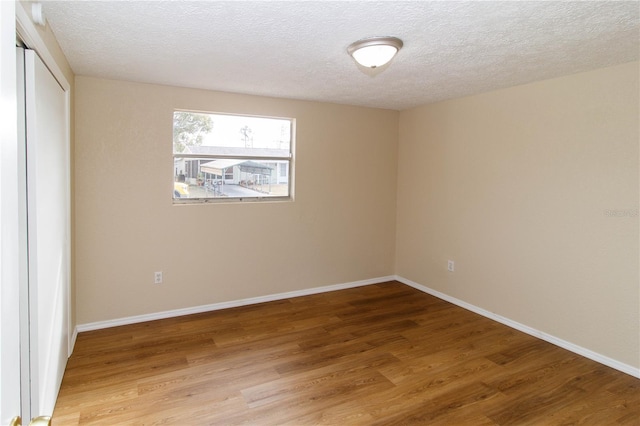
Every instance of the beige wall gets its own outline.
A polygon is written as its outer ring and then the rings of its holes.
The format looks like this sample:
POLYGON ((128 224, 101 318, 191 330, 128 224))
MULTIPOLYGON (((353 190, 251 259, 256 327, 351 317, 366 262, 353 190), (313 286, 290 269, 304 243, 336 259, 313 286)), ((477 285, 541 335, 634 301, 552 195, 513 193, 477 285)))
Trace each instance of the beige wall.
POLYGON ((76 77, 76 262, 78 323, 82 324, 396 274, 472 304, 632 366, 639 366, 638 187, 638 145, 639 139, 638 62, 435 104, 401 112, 259 97, 80 77, 76 77), (270 203, 173 206, 171 202, 171 115, 174 108, 291 117, 297 118, 296 199, 291 203, 270 203), (155 270, 163 270, 165 283, 153 285, 155 270), (456 273, 446 273, 446 259, 456 260, 456 273))
POLYGON ((80 324, 342 283, 390 275, 394 273, 395 231, 395 208, 398 112, 309 102, 285 100, 107 80, 77 76, 76 81, 76 147, 75 154, 77 318, 80 324), (187 109, 296 118, 295 201, 280 203, 243 203, 172 206, 172 110, 187 109), (153 285, 153 271, 164 272, 164 284, 153 285))
POLYGON ((638 62, 617 66, 412 109, 400 114, 396 273, 405 278, 635 367, 640 365, 638 181, 639 113, 638 62), (447 273, 447 259, 455 260, 456 272, 447 273))

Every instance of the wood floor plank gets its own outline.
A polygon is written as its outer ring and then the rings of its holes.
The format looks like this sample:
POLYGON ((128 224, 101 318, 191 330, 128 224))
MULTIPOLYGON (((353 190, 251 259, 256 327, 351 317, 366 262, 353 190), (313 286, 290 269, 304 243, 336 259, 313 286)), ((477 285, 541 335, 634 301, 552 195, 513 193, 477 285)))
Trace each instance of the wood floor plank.
POLYGON ((199 314, 82 333, 78 337, 74 353, 69 360, 53 416, 53 425, 504 425, 640 425, 640 380, 599 364, 397 282, 391 282, 199 314))

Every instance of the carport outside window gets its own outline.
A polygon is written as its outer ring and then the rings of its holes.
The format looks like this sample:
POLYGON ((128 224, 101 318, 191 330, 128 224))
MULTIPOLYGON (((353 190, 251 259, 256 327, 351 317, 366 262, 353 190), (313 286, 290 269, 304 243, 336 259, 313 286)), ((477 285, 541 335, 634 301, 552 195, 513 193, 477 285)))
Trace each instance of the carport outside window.
POLYGON ((290 200, 292 183, 293 137, 294 120, 287 118, 274 118, 182 111, 175 111, 173 117, 173 203, 236 201, 290 200))

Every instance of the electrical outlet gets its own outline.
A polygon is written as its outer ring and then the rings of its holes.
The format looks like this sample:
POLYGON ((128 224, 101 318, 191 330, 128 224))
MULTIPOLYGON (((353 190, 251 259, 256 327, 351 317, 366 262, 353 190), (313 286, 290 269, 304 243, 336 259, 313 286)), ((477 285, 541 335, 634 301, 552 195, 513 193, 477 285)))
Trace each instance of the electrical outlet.
POLYGON ((450 272, 454 272, 454 261, 452 260, 448 260, 447 266, 447 270, 450 272))
POLYGON ((163 281, 163 276, 162 271, 156 271, 154 274, 154 283, 157 284, 161 284, 163 281))

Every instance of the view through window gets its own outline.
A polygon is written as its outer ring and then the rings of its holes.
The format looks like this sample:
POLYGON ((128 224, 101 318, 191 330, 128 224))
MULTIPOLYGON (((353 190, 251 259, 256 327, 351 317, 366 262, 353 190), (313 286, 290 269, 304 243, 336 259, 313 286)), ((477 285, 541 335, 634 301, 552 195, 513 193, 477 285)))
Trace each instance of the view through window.
POLYGON ((292 179, 292 138, 293 120, 285 118, 273 118, 181 111, 175 111, 173 118, 173 137, 174 179, 173 198, 176 203, 203 201, 238 201, 290 199, 292 179))

